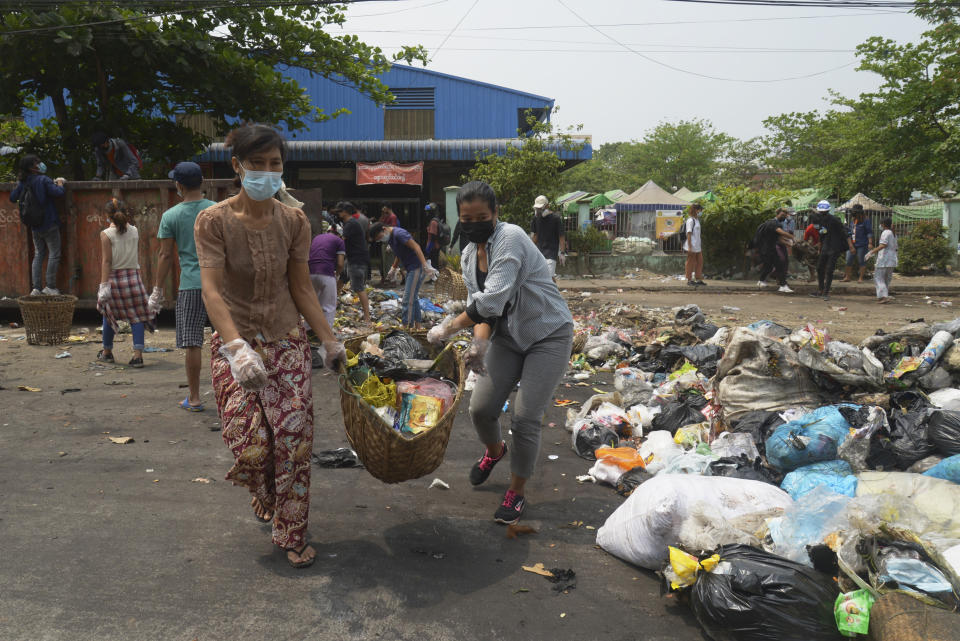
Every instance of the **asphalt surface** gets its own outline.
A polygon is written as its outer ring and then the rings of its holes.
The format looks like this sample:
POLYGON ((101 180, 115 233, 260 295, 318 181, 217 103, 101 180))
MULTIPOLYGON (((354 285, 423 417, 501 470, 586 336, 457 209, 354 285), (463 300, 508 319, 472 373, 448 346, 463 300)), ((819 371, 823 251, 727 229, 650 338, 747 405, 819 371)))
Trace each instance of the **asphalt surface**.
MULTIPOLYGON (((4 329, 0 349, 0 450, 5 454, 0 469, 0 639, 12 641, 73 640, 368 639, 415 640, 611 639, 684 640, 705 638, 688 609, 661 595, 658 577, 609 556, 595 545, 596 530, 623 500, 608 487, 575 482, 591 465, 571 451, 562 408, 549 408, 538 470, 528 487, 528 505, 523 522, 538 532, 511 540, 491 518, 507 486, 508 465, 499 466, 484 487, 470 487, 466 473, 481 451, 462 402, 444 464, 429 477, 397 485, 384 485, 361 469, 312 469, 310 537, 319 555, 314 567, 294 571, 270 542, 269 528, 255 521, 247 491, 222 480, 233 459, 220 437, 205 362, 201 388, 209 409, 196 415, 176 408, 185 394, 181 352, 147 353, 145 369, 100 369, 94 361, 97 343, 70 346, 71 359, 54 359, 64 348, 30 346, 15 338, 23 330, 4 329), (520 569, 538 563, 576 571, 576 588, 559 594, 546 579, 520 569), (451 490, 427 489, 434 477, 448 482, 451 490), (132 436, 130 444, 112 444, 110 436, 132 436), (41 388, 40 392, 16 391, 19 384, 41 388)), ((314 382, 316 426, 314 451, 346 446, 335 377, 316 371, 314 382)), ((609 375, 588 387, 558 388, 558 396, 582 400, 594 393, 591 388, 609 389, 609 375)), ((148 346, 173 345, 172 328, 148 336, 148 346)), ((128 341, 115 349, 121 363, 129 357, 128 341)))

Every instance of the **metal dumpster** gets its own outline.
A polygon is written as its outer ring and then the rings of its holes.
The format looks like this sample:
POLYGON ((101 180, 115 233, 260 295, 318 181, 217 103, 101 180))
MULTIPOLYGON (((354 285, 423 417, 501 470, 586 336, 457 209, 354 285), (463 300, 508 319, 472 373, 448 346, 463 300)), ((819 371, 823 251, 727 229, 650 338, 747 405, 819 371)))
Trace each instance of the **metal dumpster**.
MULTIPOLYGON (((109 225, 104 206, 112 198, 118 198, 128 203, 133 215, 133 224, 138 228, 140 236, 140 262, 142 278, 149 291, 153 287, 158 260, 159 241, 156 237, 162 212, 181 201, 171 180, 143 180, 139 181, 90 181, 65 183, 65 197, 55 200, 61 221, 62 252, 57 281, 58 288, 64 293, 78 296, 78 307, 94 307, 100 276, 100 249, 99 232, 109 225)), ((8 199, 16 184, 0 182, 0 306, 16 306, 15 298, 30 293, 30 272, 34 249, 29 230, 20 223, 18 207, 8 199)), ((224 200, 234 190, 232 178, 204 181, 206 197, 214 201, 224 200)), ((175 266, 173 275, 164 285, 168 300, 175 301, 180 269, 175 266)))

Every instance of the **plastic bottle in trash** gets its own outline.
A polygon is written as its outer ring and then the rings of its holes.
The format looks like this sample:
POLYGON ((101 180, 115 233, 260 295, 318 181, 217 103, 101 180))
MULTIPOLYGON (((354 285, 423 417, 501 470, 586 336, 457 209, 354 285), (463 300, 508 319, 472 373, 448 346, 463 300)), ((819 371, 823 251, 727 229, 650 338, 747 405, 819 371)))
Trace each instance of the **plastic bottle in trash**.
POLYGON ((942 330, 935 333, 930 341, 920 356, 922 361, 915 372, 917 376, 922 376, 932 370, 933 368, 943 355, 953 344, 953 337, 951 333, 942 330))

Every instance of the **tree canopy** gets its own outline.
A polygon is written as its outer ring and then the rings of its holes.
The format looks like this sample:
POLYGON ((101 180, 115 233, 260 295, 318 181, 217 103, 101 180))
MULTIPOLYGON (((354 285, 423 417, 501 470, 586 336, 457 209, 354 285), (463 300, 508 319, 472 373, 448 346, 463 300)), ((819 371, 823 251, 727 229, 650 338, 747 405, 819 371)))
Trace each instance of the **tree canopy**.
MULTIPOLYGON (((144 157, 165 164, 194 154, 211 140, 211 134, 194 131, 177 121, 179 115, 206 115, 211 119, 217 136, 226 132, 230 121, 254 121, 281 124, 294 131, 309 122, 331 118, 343 112, 339 105, 314 105, 302 87, 281 72, 288 67, 298 67, 349 85, 381 104, 393 98, 376 76, 389 68, 390 61, 379 48, 370 46, 351 35, 333 35, 328 28, 344 24, 343 5, 322 2, 272 3, 256 0, 225 3, 199 0, 192 2, 75 2, 27 4, 0 16, 0 116, 17 117, 49 98, 56 112, 23 143, 27 148, 44 150, 48 165, 67 164, 75 178, 84 177, 89 135, 99 129, 134 141, 144 157)), ((427 61, 422 47, 406 47, 395 55, 393 60, 427 61)))

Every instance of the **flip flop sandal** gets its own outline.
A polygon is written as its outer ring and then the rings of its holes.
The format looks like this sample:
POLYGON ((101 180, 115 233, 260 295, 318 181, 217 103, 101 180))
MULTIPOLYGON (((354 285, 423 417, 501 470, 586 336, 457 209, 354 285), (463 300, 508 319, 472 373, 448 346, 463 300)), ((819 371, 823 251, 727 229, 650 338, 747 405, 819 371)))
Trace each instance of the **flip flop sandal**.
POLYGON ((190 412, 200 412, 204 411, 204 407, 203 403, 197 405, 193 405, 189 403, 189 397, 187 397, 178 405, 183 409, 190 412))
POLYGON ((295 552, 300 557, 309 545, 310 544, 306 543, 298 549, 296 548, 287 548, 283 550, 285 557, 290 566, 296 569, 300 569, 312 566, 316 560, 316 554, 310 559, 305 561, 295 562, 291 560, 288 554, 291 551, 295 552))
POLYGON ((255 496, 251 502, 251 506, 255 508, 258 503, 265 512, 270 513, 269 518, 258 515, 255 510, 254 515, 257 520, 262 523, 272 523, 274 515, 272 510, 265 508, 259 501, 255 496))

